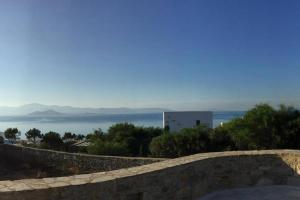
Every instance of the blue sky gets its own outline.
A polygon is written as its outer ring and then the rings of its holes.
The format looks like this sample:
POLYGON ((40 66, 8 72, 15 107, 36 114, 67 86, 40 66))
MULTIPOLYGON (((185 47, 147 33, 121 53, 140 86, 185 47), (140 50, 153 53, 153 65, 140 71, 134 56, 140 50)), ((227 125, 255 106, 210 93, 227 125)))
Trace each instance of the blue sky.
POLYGON ((87 1, 57 0, 21 0, 17 1, 0 0, 0 106, 14 106, 34 102, 46 104, 68 105, 84 107, 162 107, 174 109, 204 109, 235 110, 246 109, 259 102, 268 102, 274 104, 284 103, 300 106, 300 58, 300 1, 258 0, 163 0, 91 0, 87 1))

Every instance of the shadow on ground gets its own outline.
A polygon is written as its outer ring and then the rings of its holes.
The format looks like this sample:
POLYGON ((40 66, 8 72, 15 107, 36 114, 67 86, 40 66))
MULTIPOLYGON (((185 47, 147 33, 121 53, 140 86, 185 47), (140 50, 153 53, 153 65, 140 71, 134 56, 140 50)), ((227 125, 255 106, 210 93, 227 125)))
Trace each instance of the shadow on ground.
POLYGON ((16 162, 10 162, 6 160, 2 159, 0 162, 0 181, 7 180, 13 180, 26 179, 39 178, 52 177, 68 175, 72 175, 71 173, 63 172, 64 171, 59 171, 54 168, 36 165, 32 165, 28 163, 16 162))
POLYGON ((248 188, 236 189, 221 191, 210 194, 200 199, 201 200, 299 200, 300 198, 300 187, 283 185, 278 185, 274 186, 265 186, 248 188))
POLYGON ((292 200, 300 199, 300 177, 297 172, 298 168, 300 168, 300 161, 296 153, 284 153, 277 155, 257 155, 250 158, 249 156, 242 156, 238 158, 234 158, 232 161, 231 169, 226 169, 226 163, 229 165, 227 161, 222 164, 219 163, 217 158, 213 168, 211 168, 213 176, 219 175, 224 177, 224 180, 220 179, 214 179, 218 182, 210 185, 209 190, 204 197, 197 199, 202 200, 275 200, 279 199, 292 200), (219 168, 223 168, 223 172, 229 172, 226 174, 222 174, 219 168))

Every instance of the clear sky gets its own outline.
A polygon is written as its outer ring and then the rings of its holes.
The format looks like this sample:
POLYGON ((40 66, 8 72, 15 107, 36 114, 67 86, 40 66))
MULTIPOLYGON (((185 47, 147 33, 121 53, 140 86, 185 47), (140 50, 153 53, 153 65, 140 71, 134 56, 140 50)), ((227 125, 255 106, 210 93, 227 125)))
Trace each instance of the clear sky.
POLYGON ((86 107, 162 107, 174 109, 217 109, 222 110, 245 109, 259 102, 269 102, 273 104, 285 103, 300 106, 300 1, 295 0, 152 0, 17 0, 0 0, 0 106, 12 106, 36 102, 46 104, 68 105, 86 107))

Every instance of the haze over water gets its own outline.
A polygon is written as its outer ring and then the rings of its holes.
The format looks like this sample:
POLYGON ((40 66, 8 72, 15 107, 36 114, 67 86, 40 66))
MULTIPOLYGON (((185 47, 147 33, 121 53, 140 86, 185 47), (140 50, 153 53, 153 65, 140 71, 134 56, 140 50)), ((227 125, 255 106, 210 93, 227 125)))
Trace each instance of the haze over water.
MULTIPOLYGON (((151 126, 156 127, 162 127, 162 113, 153 113, 149 114, 119 114, 107 115, 87 115, 65 116, 48 117, 26 116, 20 116, 0 117, 0 131, 4 131, 8 128, 12 127, 16 127, 20 130, 22 134, 23 139, 25 132, 32 128, 38 128, 44 133, 51 131, 54 131, 63 134, 68 131, 73 133, 80 134, 87 134, 93 132, 93 130, 100 128, 104 131, 107 131, 109 127, 117 123, 123 123, 125 122, 132 123, 138 126, 143 126, 147 127, 151 126)), ((229 120, 237 117, 241 117, 244 113, 239 111, 228 111, 226 112, 214 112, 214 117, 213 121, 214 127, 219 125, 221 122, 225 122, 229 120)))

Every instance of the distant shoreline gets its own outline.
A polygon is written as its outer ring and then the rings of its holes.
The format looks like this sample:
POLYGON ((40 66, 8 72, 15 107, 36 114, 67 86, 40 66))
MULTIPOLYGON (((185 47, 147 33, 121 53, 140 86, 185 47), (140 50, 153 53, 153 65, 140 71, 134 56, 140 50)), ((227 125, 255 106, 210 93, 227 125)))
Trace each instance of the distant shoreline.
MULTIPOLYGON (((18 128, 22 133, 22 138, 25 132, 32 128, 36 128, 40 130, 44 133, 46 132, 53 131, 63 134, 66 132, 70 132, 78 134, 83 134, 85 135, 92 132, 96 129, 100 128, 104 131, 107 131, 109 127, 117 123, 123 123, 125 122, 132 123, 138 126, 150 127, 150 126, 162 128, 162 113, 150 113, 146 114, 113 114, 91 115, 80 115, 58 116, 0 116, 0 132, 12 127, 18 128)), ((240 111, 227 111, 225 112, 214 112, 214 116, 213 121, 214 127, 218 126, 221 122, 225 122, 230 120, 234 118, 242 116, 246 112, 240 111)))

